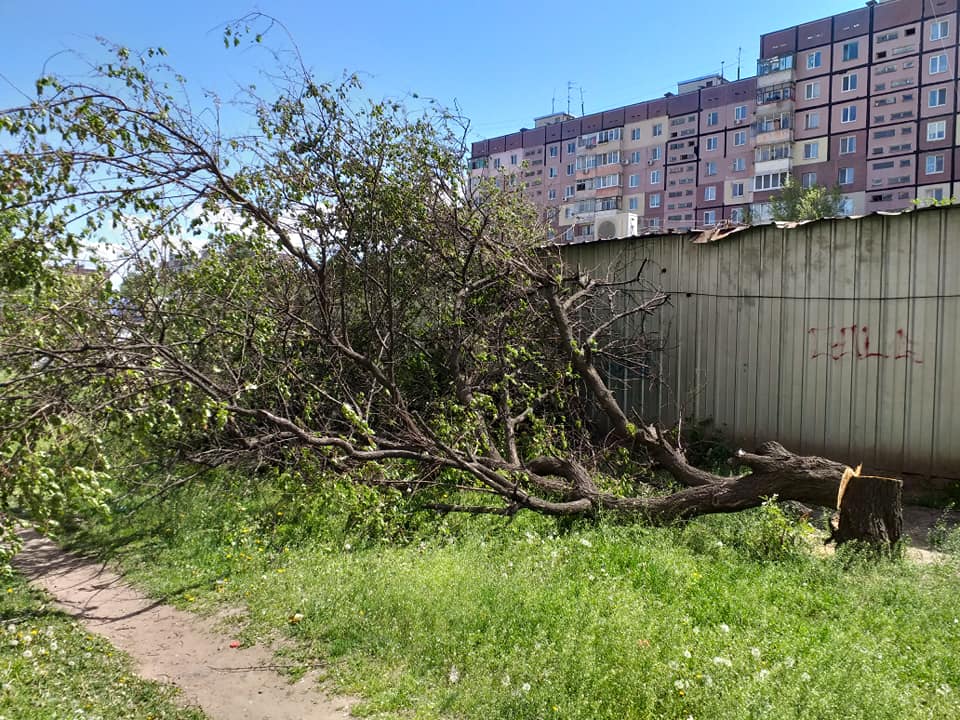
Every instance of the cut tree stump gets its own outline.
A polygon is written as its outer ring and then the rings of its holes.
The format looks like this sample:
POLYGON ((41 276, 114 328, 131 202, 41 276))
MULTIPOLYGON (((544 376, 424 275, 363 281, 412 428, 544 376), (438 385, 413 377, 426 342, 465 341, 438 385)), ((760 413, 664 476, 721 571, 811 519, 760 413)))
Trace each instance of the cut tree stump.
POLYGON ((845 474, 838 496, 839 520, 833 536, 838 545, 853 540, 865 542, 877 546, 886 545, 893 546, 900 540, 902 531, 902 482, 898 479, 858 474, 854 471, 848 471, 849 475, 845 474))

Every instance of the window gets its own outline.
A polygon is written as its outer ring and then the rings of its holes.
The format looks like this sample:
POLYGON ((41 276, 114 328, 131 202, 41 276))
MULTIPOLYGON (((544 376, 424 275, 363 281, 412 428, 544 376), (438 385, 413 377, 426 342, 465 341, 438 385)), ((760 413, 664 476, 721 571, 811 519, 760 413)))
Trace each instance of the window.
POLYGON ((814 129, 819 128, 819 112, 808 112, 805 117, 805 129, 814 129))
POLYGON ((714 151, 718 149, 718 136, 714 136, 706 139, 706 151, 714 151))
POLYGON ((599 144, 622 139, 621 138, 621 129, 619 128, 600 131, 597 135, 597 143, 599 144))
POLYGON ((735 121, 742 121, 746 119, 747 115, 747 106, 745 105, 735 106, 735 121))
POLYGON ((858 41, 854 41, 843 44, 842 59, 844 61, 849 61, 857 59, 859 55, 859 45, 858 41))
POLYGON ((495 158, 493 163, 494 169, 499 169, 501 166, 501 162, 500 158, 495 158))
POLYGON ((787 181, 788 173, 782 172, 755 176, 754 181, 754 191, 760 191, 778 189, 784 186, 787 181))
POLYGON ((814 51, 807 54, 806 65, 807 69, 815 69, 820 67, 822 63, 822 56, 821 51, 814 51))
POLYGON ((704 201, 714 201, 716 198, 716 186, 709 186, 704 188, 704 201))
POLYGON ((548 199, 551 200, 556 200, 557 196, 557 192, 556 189, 552 189, 548 190, 548 199))
POLYGON ((575 154, 576 150, 576 143, 574 142, 568 142, 567 145, 567 153, 570 154, 575 154))
POLYGON ((650 172, 650 183, 656 185, 661 184, 662 180, 661 170, 655 170, 650 172))
POLYGON ((705 165, 705 174, 708 176, 712 176, 717 174, 717 165, 715 161, 708 161, 705 165))
POLYGON ((649 152, 650 156, 650 161, 660 160, 662 156, 662 149, 659 145, 655 147, 651 148, 649 152))
POLYGON ((566 165, 566 174, 567 176, 571 176, 575 174, 576 167, 576 163, 571 163, 566 165))
POLYGON ((635 141, 640 139, 641 137, 641 133, 640 128, 634 128, 631 132, 631 140, 635 141))
POLYGON ((945 53, 940 55, 932 56, 929 60, 929 74, 932 75, 947 72, 947 57, 945 53))
POLYGON ((718 111, 712 111, 707 114, 707 126, 714 126, 718 124, 719 120, 718 111))
POLYGON ((820 84, 818 80, 817 81, 805 83, 804 94, 806 100, 812 100, 820 97, 820 84))
POLYGON ((662 123, 656 123, 652 129, 652 135, 656 137, 657 136, 661 136, 663 133, 663 127, 662 123))
POLYGON ((935 174, 944 172, 944 157, 941 153, 940 155, 932 155, 926 157, 925 166, 925 170, 926 174, 935 174))
POLYGON ((639 187, 640 179, 639 175, 635 174, 630 174, 628 180, 628 185, 632 188, 639 187))
POLYGON ((817 159, 819 156, 819 142, 809 142, 804 144, 803 155, 804 159, 810 160, 811 159, 817 159))
POLYGON ((738 172, 743 171, 747 168, 745 167, 746 163, 744 158, 741 157, 734 160, 732 168, 734 172, 738 172))
POLYGON ((949 20, 941 20, 933 23, 930 27, 930 40, 932 41, 944 39, 949 35, 949 20))
POLYGON ((637 210, 639 207, 639 199, 636 197, 631 197, 628 201, 628 210, 637 210))
POLYGON ((928 107, 932 108, 946 105, 946 100, 947 92, 946 88, 941 88, 937 89, 933 89, 929 91, 928 102, 928 107))
POLYGON ((816 186, 817 182, 817 174, 814 172, 810 172, 801 174, 801 185, 804 189, 808 189, 816 186))
POLYGON ((854 168, 848 167, 844 168, 840 168, 838 176, 838 184, 843 185, 848 185, 854 183, 854 168))
POLYGON ((573 197, 575 193, 574 186, 566 186, 564 190, 564 198, 567 199, 573 197))
POLYGON ((514 154, 510 156, 510 164, 513 165, 517 165, 518 159, 518 155, 514 154))
POLYGON ((550 157, 557 157, 559 153, 559 147, 555 145, 550 147, 549 152, 550 157))
POLYGON ((641 162, 642 155, 641 151, 633 151, 630 155, 630 163, 637 163, 641 162))
POLYGON ((730 221, 737 223, 744 223, 745 214, 743 208, 733 208, 730 212, 730 221))
POLYGON ((856 152, 856 136, 841 137, 840 144, 840 154, 850 154, 856 152))
POLYGON ((734 146, 744 146, 746 143, 746 130, 739 130, 734 133, 734 146))
POLYGON ((935 188, 931 189, 929 188, 925 190, 925 197, 931 199, 938 201, 943 200, 944 192, 942 188, 935 188))
POLYGON ((735 182, 731 184, 731 196, 735 198, 744 197, 745 193, 745 186, 743 182, 735 182))
POLYGON ((841 123, 850 123, 856 121, 856 111, 857 109, 855 105, 851 105, 843 108, 841 116, 841 123))
POLYGON ((709 210, 704 212, 703 219, 703 225, 716 225, 716 210, 709 210))
POLYGON ((601 189, 609 187, 615 187, 620 185, 620 176, 617 172, 612 174, 605 175, 594 178, 594 189, 601 189))
POLYGON ((659 208, 661 205, 661 197, 660 193, 654 193, 649 196, 649 208, 659 208))
POLYGON ((927 140, 930 141, 943 140, 946 136, 946 121, 942 120, 938 121, 932 121, 927 123, 927 140))
POLYGON ((858 85, 858 75, 854 73, 842 76, 842 91, 845 92, 856 90, 858 85))

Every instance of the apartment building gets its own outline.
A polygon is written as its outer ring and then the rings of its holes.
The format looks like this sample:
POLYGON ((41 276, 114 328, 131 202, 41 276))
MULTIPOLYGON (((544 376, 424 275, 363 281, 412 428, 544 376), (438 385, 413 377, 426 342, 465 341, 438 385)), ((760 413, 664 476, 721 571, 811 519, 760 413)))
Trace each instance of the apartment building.
POLYGON ((533 128, 473 143, 470 165, 474 183, 487 176, 499 184, 518 185, 531 200, 542 207, 558 241, 575 242, 661 230, 679 230, 769 217, 769 204, 791 174, 804 185, 840 185, 847 215, 908 208, 914 202, 960 196, 960 124, 958 120, 958 0, 888 0, 761 36, 756 76, 732 82, 715 74, 679 83, 678 93, 581 117, 558 113, 535 119, 533 128))

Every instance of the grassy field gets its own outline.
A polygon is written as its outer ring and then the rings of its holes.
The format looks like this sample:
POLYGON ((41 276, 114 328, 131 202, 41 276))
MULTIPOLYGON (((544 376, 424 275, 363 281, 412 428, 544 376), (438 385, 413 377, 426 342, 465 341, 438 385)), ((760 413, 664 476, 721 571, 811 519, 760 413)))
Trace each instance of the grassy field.
POLYGON ((201 712, 177 707, 173 702, 171 689, 137 678, 133 673, 130 662, 99 637, 90 635, 66 616, 48 606, 48 598, 16 577, 2 580, 0 592, 0 718, 7 720, 99 719, 104 720, 204 720, 201 712))
POLYGON ((134 578, 154 593, 203 612, 225 604, 246 608, 245 643, 287 637, 281 660, 293 672, 323 662, 335 687, 365 697, 355 713, 371 717, 544 719, 703 718, 837 718, 865 720, 960 717, 960 566, 955 559, 923 567, 898 559, 871 561, 848 552, 830 558, 810 550, 817 541, 773 506, 734 516, 707 518, 669 529, 607 523, 565 525, 529 514, 512 520, 452 517, 412 527, 376 499, 332 491, 320 496, 275 491, 251 493, 238 486, 196 486, 166 497, 162 510, 153 504, 115 514, 112 524, 97 525, 76 540, 84 547, 117 554, 134 578))

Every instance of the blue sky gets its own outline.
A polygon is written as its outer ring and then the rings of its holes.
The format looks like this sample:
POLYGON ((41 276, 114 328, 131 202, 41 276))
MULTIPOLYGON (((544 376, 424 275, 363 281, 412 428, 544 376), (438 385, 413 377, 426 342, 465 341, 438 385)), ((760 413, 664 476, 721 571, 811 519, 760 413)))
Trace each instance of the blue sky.
POLYGON ((347 71, 360 73, 370 96, 405 98, 413 92, 459 108, 472 122, 471 140, 493 136, 532 126, 533 117, 549 113, 554 97, 557 111, 567 108, 567 83, 572 81, 571 109, 579 115, 581 88, 586 113, 652 98, 675 89, 677 81, 724 69, 727 78, 735 78, 739 47, 744 75, 754 74, 760 34, 863 5, 812 0, 804 3, 772 3, 767 0, 739 0, 733 3, 693 0, 679 14, 671 3, 505 2, 364 2, 340 3, 281 0, 201 0, 127 1, 105 0, 0 0, 0 108, 24 102, 16 87, 29 92, 43 67, 72 75, 83 72, 83 57, 98 60, 95 35, 135 49, 158 44, 168 49, 170 64, 189 78, 193 88, 213 89, 226 97, 236 85, 250 80, 270 64, 264 52, 226 52, 221 41, 223 24, 256 9, 278 18, 289 28, 305 60, 320 79, 335 80, 347 71), (61 51, 80 50, 81 56, 61 51))

